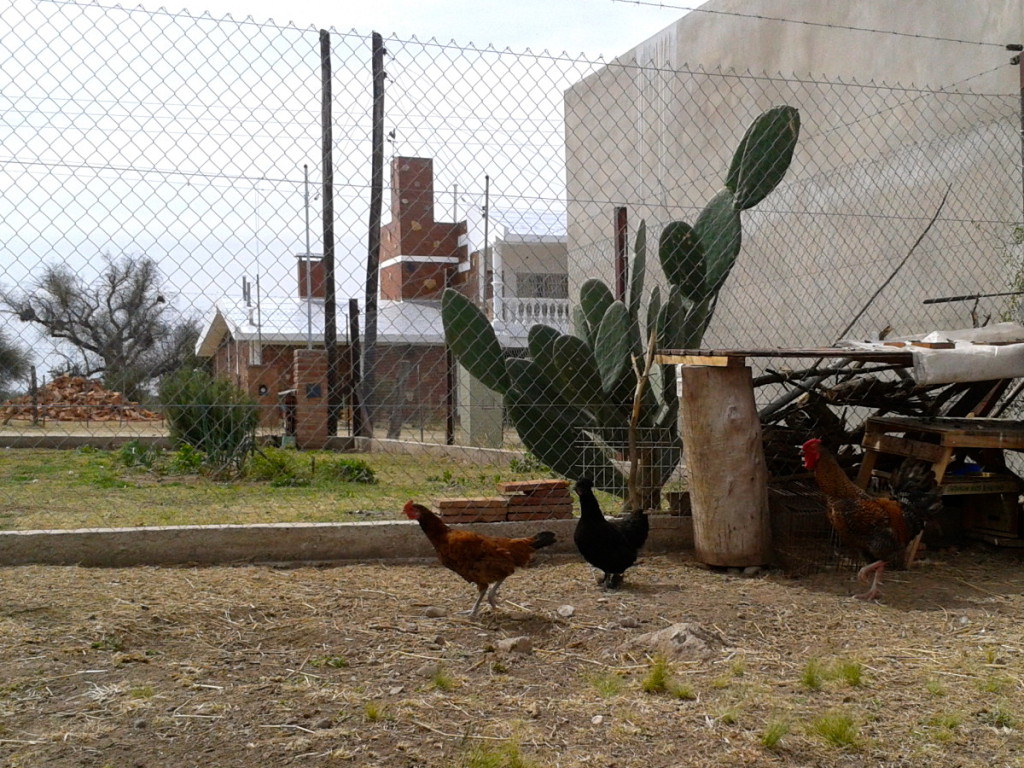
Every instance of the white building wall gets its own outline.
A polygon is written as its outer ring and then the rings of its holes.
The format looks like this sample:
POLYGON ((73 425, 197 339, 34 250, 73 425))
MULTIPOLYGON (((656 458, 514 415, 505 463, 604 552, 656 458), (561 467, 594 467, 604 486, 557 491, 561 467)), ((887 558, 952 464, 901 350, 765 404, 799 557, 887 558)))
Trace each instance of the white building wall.
POLYGON ((612 212, 615 205, 628 206, 632 233, 641 218, 647 219, 652 247, 662 226, 673 218, 693 222, 702 207, 720 188, 734 148, 756 113, 785 102, 801 109, 802 130, 794 162, 783 186, 754 210, 744 213, 744 246, 706 341, 721 344, 826 344, 870 297, 920 235, 949 185, 952 193, 939 221, 915 253, 914 261, 873 305, 854 332, 868 333, 889 324, 910 333, 920 321, 968 324, 964 305, 932 305, 925 313, 920 302, 936 296, 1006 288, 1005 244, 1021 214, 1019 72, 1003 47, 929 39, 939 37, 998 43, 1024 41, 1024 0, 874 0, 860 3, 716 0, 701 8, 725 13, 692 13, 568 90, 565 95, 569 214, 570 296, 576 296, 581 282, 592 275, 613 283, 612 212), (794 24, 727 14, 736 13, 804 20, 810 24, 794 24), (983 94, 977 98, 927 93, 941 88, 983 94), (919 37, 872 33, 842 27, 896 31, 919 37))

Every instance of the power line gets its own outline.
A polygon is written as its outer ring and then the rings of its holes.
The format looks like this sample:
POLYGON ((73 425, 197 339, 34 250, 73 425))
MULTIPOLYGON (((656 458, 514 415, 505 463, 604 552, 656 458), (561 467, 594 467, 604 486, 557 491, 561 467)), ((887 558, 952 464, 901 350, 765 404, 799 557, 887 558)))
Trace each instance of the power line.
POLYGON ((647 0, 612 0, 615 2, 632 5, 654 7, 665 9, 702 13, 767 21, 860 32, 874 34, 881 34, 907 38, 1000 48, 1005 49, 1005 43, 969 40, 940 36, 935 36, 856 26, 770 16, 766 15, 709 9, 705 7, 694 7, 680 6, 647 0))

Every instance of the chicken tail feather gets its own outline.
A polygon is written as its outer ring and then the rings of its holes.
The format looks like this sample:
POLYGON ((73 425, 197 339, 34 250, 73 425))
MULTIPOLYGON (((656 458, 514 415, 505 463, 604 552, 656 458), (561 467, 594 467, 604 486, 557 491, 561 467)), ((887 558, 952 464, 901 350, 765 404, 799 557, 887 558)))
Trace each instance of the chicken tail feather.
POLYGON ((938 515, 942 509, 942 501, 941 492, 930 464, 919 460, 907 459, 890 476, 890 486, 893 498, 899 502, 912 522, 920 526, 938 515))

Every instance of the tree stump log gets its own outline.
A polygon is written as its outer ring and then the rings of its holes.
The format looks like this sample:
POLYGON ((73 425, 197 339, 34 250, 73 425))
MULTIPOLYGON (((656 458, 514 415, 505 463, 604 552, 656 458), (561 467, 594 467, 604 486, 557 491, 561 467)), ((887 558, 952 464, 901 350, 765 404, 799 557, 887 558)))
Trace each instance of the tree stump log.
POLYGON ((740 364, 720 367, 681 366, 679 376, 681 425, 692 507, 694 540, 697 559, 709 565, 733 567, 763 565, 771 561, 771 538, 767 488, 767 476, 760 423, 754 401, 751 369, 740 364))

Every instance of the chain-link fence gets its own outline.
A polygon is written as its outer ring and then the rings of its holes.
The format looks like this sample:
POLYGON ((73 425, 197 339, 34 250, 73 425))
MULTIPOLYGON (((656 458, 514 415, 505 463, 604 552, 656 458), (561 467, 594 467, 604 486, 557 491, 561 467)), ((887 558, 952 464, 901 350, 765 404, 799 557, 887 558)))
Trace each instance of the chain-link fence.
POLYGON ((546 463, 559 454, 618 484, 632 429, 651 462, 670 472, 678 457, 673 370, 655 364, 634 412, 635 385, 653 330, 656 347, 769 347, 830 344, 842 337, 876 337, 886 325, 903 335, 1014 317, 1020 289, 1022 207, 1020 104, 1017 96, 891 86, 673 68, 661 62, 605 61, 411 40, 384 39, 376 105, 372 36, 114 7, 16 0, 0 12, 0 58, 8 78, 2 103, 2 358, 2 433, 25 440, 85 434, 165 435, 177 371, 204 371, 258 405, 259 430, 300 446, 322 445, 332 436, 359 435, 533 452, 546 463), (740 145, 762 158, 754 170, 730 169, 740 145), (646 281, 639 285, 637 235, 646 232, 646 281), (740 143, 763 113, 760 145, 740 143), (749 187, 775 188, 760 202, 749 187))

